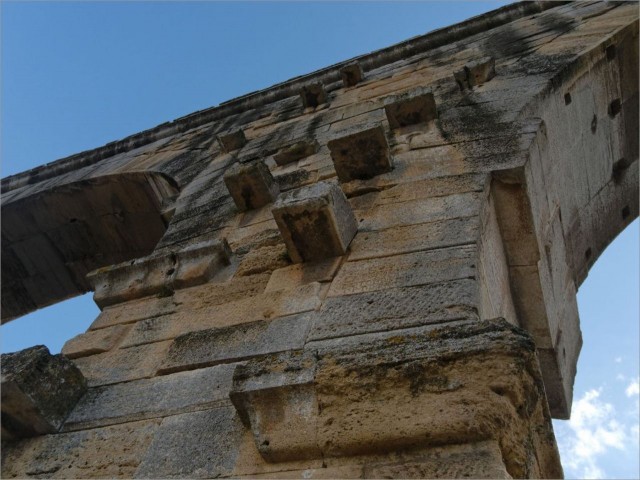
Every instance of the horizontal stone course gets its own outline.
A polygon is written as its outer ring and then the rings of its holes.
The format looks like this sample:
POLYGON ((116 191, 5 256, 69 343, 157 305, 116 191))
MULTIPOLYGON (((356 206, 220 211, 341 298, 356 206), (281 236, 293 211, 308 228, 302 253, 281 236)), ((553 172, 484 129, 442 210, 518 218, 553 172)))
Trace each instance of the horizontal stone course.
POLYGON ((64 431, 83 430, 107 425, 131 422, 144 419, 164 417, 175 414, 210 408, 226 401, 231 385, 234 364, 218 366, 147 379, 138 380, 99 387, 91 388, 78 404, 66 421, 64 427, 64 431))

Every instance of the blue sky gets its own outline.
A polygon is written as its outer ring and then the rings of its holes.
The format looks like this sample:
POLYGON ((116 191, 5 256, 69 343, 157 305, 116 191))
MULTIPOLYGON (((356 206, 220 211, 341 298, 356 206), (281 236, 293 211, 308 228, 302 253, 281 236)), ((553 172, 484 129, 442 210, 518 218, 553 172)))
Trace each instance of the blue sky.
MULTIPOLYGON (((2 1, 2 104, 1 173, 3 177, 85 150, 284 80, 433 30, 500 6, 509 2, 326 2, 322 3, 132 2, 14 2, 2 1)), ((595 265, 578 293, 584 341, 576 382, 572 421, 555 423, 567 478, 640 478, 638 455, 638 345, 639 237, 637 220, 612 244, 595 265)), ((0 343, 3 353, 42 343, 58 352, 64 341, 85 330, 99 312, 88 295, 53 306, 2 326, 0 343)))

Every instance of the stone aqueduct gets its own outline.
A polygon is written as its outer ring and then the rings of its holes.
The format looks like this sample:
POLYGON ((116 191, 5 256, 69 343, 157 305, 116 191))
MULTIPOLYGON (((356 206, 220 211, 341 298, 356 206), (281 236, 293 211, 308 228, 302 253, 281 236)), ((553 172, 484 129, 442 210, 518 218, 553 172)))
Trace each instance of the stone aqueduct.
POLYGON ((121 140, 2 180, 2 322, 91 289, 102 312, 85 333, 68 341, 61 357, 38 347, 2 357, 2 477, 237 477, 270 478, 562 477, 551 417, 568 418, 581 337, 575 292, 604 248, 638 215, 638 6, 633 3, 599 2, 515 4, 193 114, 121 140))

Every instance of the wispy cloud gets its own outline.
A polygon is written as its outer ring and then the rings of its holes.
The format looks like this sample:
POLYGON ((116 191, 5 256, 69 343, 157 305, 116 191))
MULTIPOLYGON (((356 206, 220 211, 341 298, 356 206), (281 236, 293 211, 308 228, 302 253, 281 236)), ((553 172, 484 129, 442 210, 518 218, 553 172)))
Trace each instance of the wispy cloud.
POLYGON ((605 478, 607 474, 599 464, 600 458, 613 449, 618 450, 624 450, 628 444, 628 440, 632 434, 631 429, 620 422, 616 417, 616 412, 613 405, 601 400, 601 388, 587 391, 581 398, 574 402, 571 419, 562 426, 566 428, 559 428, 557 432, 562 459, 566 470, 565 474, 569 477, 590 479, 605 478))
POLYGON ((632 380, 626 389, 625 392, 628 398, 629 397, 636 396, 640 395, 640 384, 638 379, 634 379, 636 380, 632 380))

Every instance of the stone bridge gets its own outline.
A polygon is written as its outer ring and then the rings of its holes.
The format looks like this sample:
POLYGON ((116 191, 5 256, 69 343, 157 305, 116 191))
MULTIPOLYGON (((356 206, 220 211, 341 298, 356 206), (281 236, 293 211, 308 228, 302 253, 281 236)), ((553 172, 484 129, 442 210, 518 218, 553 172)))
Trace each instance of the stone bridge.
POLYGON ((62 355, 52 356, 42 347, 2 356, 2 477, 230 477, 279 478, 562 477, 551 417, 568 419, 581 337, 575 292, 602 251, 638 214, 638 4, 613 2, 517 3, 190 115, 124 139, 2 180, 2 322, 91 290, 102 311, 87 332, 66 342, 62 355))

